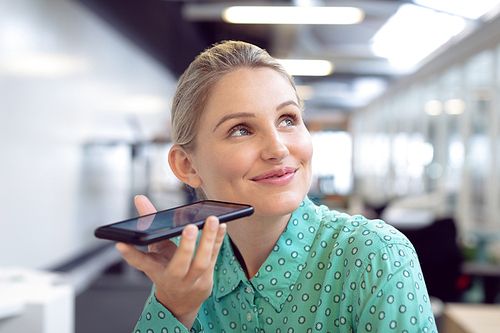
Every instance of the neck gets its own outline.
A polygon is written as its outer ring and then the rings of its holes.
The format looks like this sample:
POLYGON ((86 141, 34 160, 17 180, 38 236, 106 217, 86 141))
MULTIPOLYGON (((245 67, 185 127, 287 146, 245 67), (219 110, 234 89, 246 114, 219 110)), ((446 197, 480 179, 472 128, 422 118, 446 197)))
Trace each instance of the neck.
POLYGON ((277 241, 286 227, 291 216, 290 214, 276 218, 261 218, 251 217, 233 221, 227 224, 227 232, 230 237, 233 244, 235 254, 245 272, 248 279, 251 279, 257 272, 272 251, 277 241))

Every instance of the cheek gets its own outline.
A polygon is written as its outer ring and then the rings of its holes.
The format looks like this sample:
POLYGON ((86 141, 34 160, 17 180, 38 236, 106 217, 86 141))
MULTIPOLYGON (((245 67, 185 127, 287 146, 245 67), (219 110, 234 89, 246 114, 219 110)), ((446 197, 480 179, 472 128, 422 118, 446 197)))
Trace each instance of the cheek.
POLYGON ((303 163, 306 164, 310 164, 313 154, 313 149, 312 140, 308 132, 307 132, 300 135, 296 136, 296 140, 294 145, 296 153, 297 158, 303 163))
POLYGON ((243 149, 228 149, 221 150, 213 149, 204 156, 200 171, 200 174, 204 180, 209 182, 214 180, 218 182, 222 180, 229 180, 237 178, 242 178, 247 173, 249 164, 251 166, 250 159, 251 159, 250 154, 246 154, 243 149))

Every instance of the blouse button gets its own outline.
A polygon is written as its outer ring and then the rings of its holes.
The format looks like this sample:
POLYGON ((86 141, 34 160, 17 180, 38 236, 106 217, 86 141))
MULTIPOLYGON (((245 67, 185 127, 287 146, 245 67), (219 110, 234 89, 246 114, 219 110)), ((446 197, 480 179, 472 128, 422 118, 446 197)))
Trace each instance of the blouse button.
POLYGON ((252 291, 253 290, 249 287, 247 287, 246 290, 247 293, 251 293, 252 291))
POLYGON ((247 320, 250 322, 252 318, 251 315, 251 313, 247 313, 247 320))

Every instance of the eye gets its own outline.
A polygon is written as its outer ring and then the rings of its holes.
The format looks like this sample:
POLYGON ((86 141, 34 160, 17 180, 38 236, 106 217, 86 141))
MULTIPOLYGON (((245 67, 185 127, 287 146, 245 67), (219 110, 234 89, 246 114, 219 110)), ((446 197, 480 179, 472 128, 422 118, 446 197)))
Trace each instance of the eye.
POLYGON ((249 130, 246 127, 239 125, 232 128, 229 133, 231 137, 245 136, 250 134, 249 130))
POLYGON ((287 114, 282 117, 278 126, 279 127, 287 127, 295 125, 298 121, 298 119, 297 115, 293 114, 287 114))
POLYGON ((285 119, 280 122, 279 127, 293 126, 291 125, 293 125, 293 121, 289 119, 285 119))

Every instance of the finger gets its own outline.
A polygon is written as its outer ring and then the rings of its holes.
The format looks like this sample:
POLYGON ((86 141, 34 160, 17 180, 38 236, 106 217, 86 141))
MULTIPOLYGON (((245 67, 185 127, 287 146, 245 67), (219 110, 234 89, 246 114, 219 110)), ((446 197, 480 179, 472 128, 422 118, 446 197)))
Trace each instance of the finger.
POLYGON ((152 214, 154 215, 148 215, 140 217, 137 222, 137 229, 143 231, 149 229, 152 223, 155 218, 156 214, 152 214))
POLYGON ((149 214, 154 213, 157 211, 147 197, 141 195, 137 195, 134 199, 135 204, 138 210, 140 215, 145 217, 139 218, 137 222, 137 229, 142 231, 149 229, 156 215, 143 216, 149 214))
POLYGON ((124 243, 118 242, 115 247, 117 249, 128 264, 142 271, 146 271, 148 269, 149 263, 148 265, 149 259, 147 254, 137 249, 132 245, 124 243))
POLYGON ((168 239, 164 240, 162 240, 148 245, 148 252, 158 253, 160 254, 169 260, 170 260, 177 248, 177 246, 175 243, 168 239))
POLYGON ((213 271, 221 248, 223 243, 226 232, 226 224, 225 223, 221 224, 220 224, 218 229, 216 238, 213 250, 212 251, 212 255, 211 259, 210 264, 207 269, 208 272, 208 270, 213 271))
POLYGON ((172 258, 169 265, 167 274, 170 274, 180 279, 184 278, 188 272, 195 251, 197 238, 199 233, 198 227, 192 224, 190 224, 183 229, 181 237, 178 248, 172 258))
MULTIPOLYGON (((133 267, 143 272, 155 283, 159 281, 163 281, 163 274, 165 267, 167 267, 169 261, 167 257, 166 257, 161 254, 153 253, 146 253, 141 251, 137 249, 133 246, 129 244, 121 243, 117 243, 116 246, 117 249, 128 264, 133 267)), ((175 244, 172 243, 173 247, 176 248, 175 244)))
POLYGON ((196 253, 191 264, 191 268, 189 274, 189 278, 198 279, 210 266, 214 255, 214 251, 218 251, 217 245, 217 241, 219 232, 219 220, 215 216, 211 216, 207 218, 196 252, 196 253))
POLYGON ((212 261, 214 265, 216 261, 225 236, 226 230, 226 225, 227 224, 223 223, 219 225, 218 230, 217 237, 216 237, 214 249, 212 253, 212 261))
POLYGON ((136 207, 138 211, 141 216, 144 215, 154 213, 156 212, 156 209, 147 197, 143 195, 138 195, 134 198, 134 202, 136 207))

